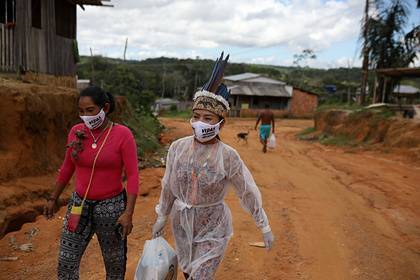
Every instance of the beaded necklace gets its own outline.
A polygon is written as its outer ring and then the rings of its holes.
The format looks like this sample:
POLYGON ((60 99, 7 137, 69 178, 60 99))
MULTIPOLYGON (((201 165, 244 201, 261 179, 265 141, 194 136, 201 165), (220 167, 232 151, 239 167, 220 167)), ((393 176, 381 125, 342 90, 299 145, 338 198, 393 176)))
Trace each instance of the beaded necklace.
MULTIPOLYGON (((91 144, 92 149, 96 149, 97 148, 97 144, 101 137, 104 133, 107 128, 108 128, 109 124, 107 124, 103 130, 102 130, 100 134, 96 139, 95 137, 90 129, 88 129, 93 139, 93 141, 92 146, 91 144)), ((110 121, 111 125, 114 123, 110 121)))
POLYGON ((217 146, 218 146, 218 142, 214 144, 213 144, 212 148, 208 153, 206 158, 201 168, 201 164, 199 164, 199 167, 197 173, 193 164, 194 160, 195 142, 194 138, 193 140, 192 151, 190 162, 190 164, 192 168, 191 174, 192 180, 192 191, 190 196, 192 204, 196 204, 197 202, 198 184, 198 180, 201 174, 202 174, 201 169, 205 169, 208 165, 208 161, 210 157, 214 152, 215 151, 217 146))

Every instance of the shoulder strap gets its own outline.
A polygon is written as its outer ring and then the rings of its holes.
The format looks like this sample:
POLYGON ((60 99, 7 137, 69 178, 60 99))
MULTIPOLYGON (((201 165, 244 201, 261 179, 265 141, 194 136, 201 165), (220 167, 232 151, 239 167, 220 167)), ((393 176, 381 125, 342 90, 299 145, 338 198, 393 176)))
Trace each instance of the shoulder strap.
POLYGON ((88 185, 87 189, 83 198, 81 206, 83 206, 84 203, 86 199, 91 186, 92 181, 94 173, 96 162, 100 153, 102 150, 106 142, 111 131, 113 127, 113 123, 111 121, 111 125, 104 139, 104 140, 97 153, 95 156, 92 167, 92 169, 88 185))

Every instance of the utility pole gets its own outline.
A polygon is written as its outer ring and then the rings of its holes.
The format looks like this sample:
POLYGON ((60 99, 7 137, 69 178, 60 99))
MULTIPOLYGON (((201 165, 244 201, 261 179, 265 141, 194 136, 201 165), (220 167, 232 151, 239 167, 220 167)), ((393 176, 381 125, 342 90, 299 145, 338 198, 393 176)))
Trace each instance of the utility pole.
POLYGON ((126 58, 126 54, 128 43, 128 38, 126 38, 125 46, 123 55, 123 59, 125 62, 126 58))
POLYGON ((91 79, 90 84, 93 85, 94 83, 94 61, 93 52, 92 48, 90 48, 91 60, 91 79))
MULTIPOLYGON (((351 99, 350 88, 350 84, 346 84, 347 86, 347 103, 349 106, 351 102, 350 97, 351 99)), ((350 60, 349 58, 347 64, 348 73, 350 73, 350 71, 353 65, 354 64, 350 62, 350 60)))
POLYGON ((349 104, 350 106, 351 101, 350 98, 351 100, 350 90, 349 86, 348 88, 347 86, 347 104, 349 104))
POLYGON ((165 90, 165 82, 166 70, 164 62, 163 64, 163 68, 162 83, 162 89, 161 98, 164 98, 165 90))
POLYGON ((364 22, 363 38, 364 40, 363 49, 363 53, 362 74, 362 79, 360 97, 358 101, 359 101, 359 105, 360 105, 364 104, 366 95, 366 88, 368 77, 369 55, 369 50, 367 46, 368 35, 369 9, 369 0, 365 0, 365 5, 364 22))
POLYGON ((175 79, 173 94, 172 98, 176 98, 177 94, 178 82, 177 76, 175 79))
POLYGON ((198 83, 198 74, 196 69, 195 74, 194 85, 194 89, 192 90, 196 91, 198 83))

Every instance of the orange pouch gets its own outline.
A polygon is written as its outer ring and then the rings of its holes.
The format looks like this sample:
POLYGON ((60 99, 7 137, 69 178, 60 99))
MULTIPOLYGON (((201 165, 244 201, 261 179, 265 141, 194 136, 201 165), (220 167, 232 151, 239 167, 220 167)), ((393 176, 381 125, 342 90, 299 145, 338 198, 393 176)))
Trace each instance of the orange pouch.
POLYGON ((71 208, 71 210, 67 220, 67 230, 71 232, 75 232, 76 231, 79 224, 82 212, 83 206, 77 206, 73 204, 71 208))

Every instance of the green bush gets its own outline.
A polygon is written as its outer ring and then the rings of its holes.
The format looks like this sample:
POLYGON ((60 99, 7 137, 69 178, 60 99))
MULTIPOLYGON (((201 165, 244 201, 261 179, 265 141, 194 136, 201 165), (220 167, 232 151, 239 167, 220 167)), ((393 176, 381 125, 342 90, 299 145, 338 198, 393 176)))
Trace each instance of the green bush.
POLYGON ((123 117, 123 124, 130 128, 135 138, 137 146, 138 152, 138 157, 144 157, 147 153, 152 153, 158 150, 160 146, 159 136, 163 128, 158 119, 148 112, 145 112, 139 109, 131 110, 126 111, 132 113, 126 113, 123 117))
POLYGON ((151 108, 155 100, 155 96, 153 92, 149 90, 143 90, 139 93, 137 93, 128 95, 129 101, 133 104, 143 112, 151 113, 151 108))
POLYGON ((177 105, 173 104, 170 106, 170 111, 173 112, 177 112, 178 108, 177 110, 177 105))

